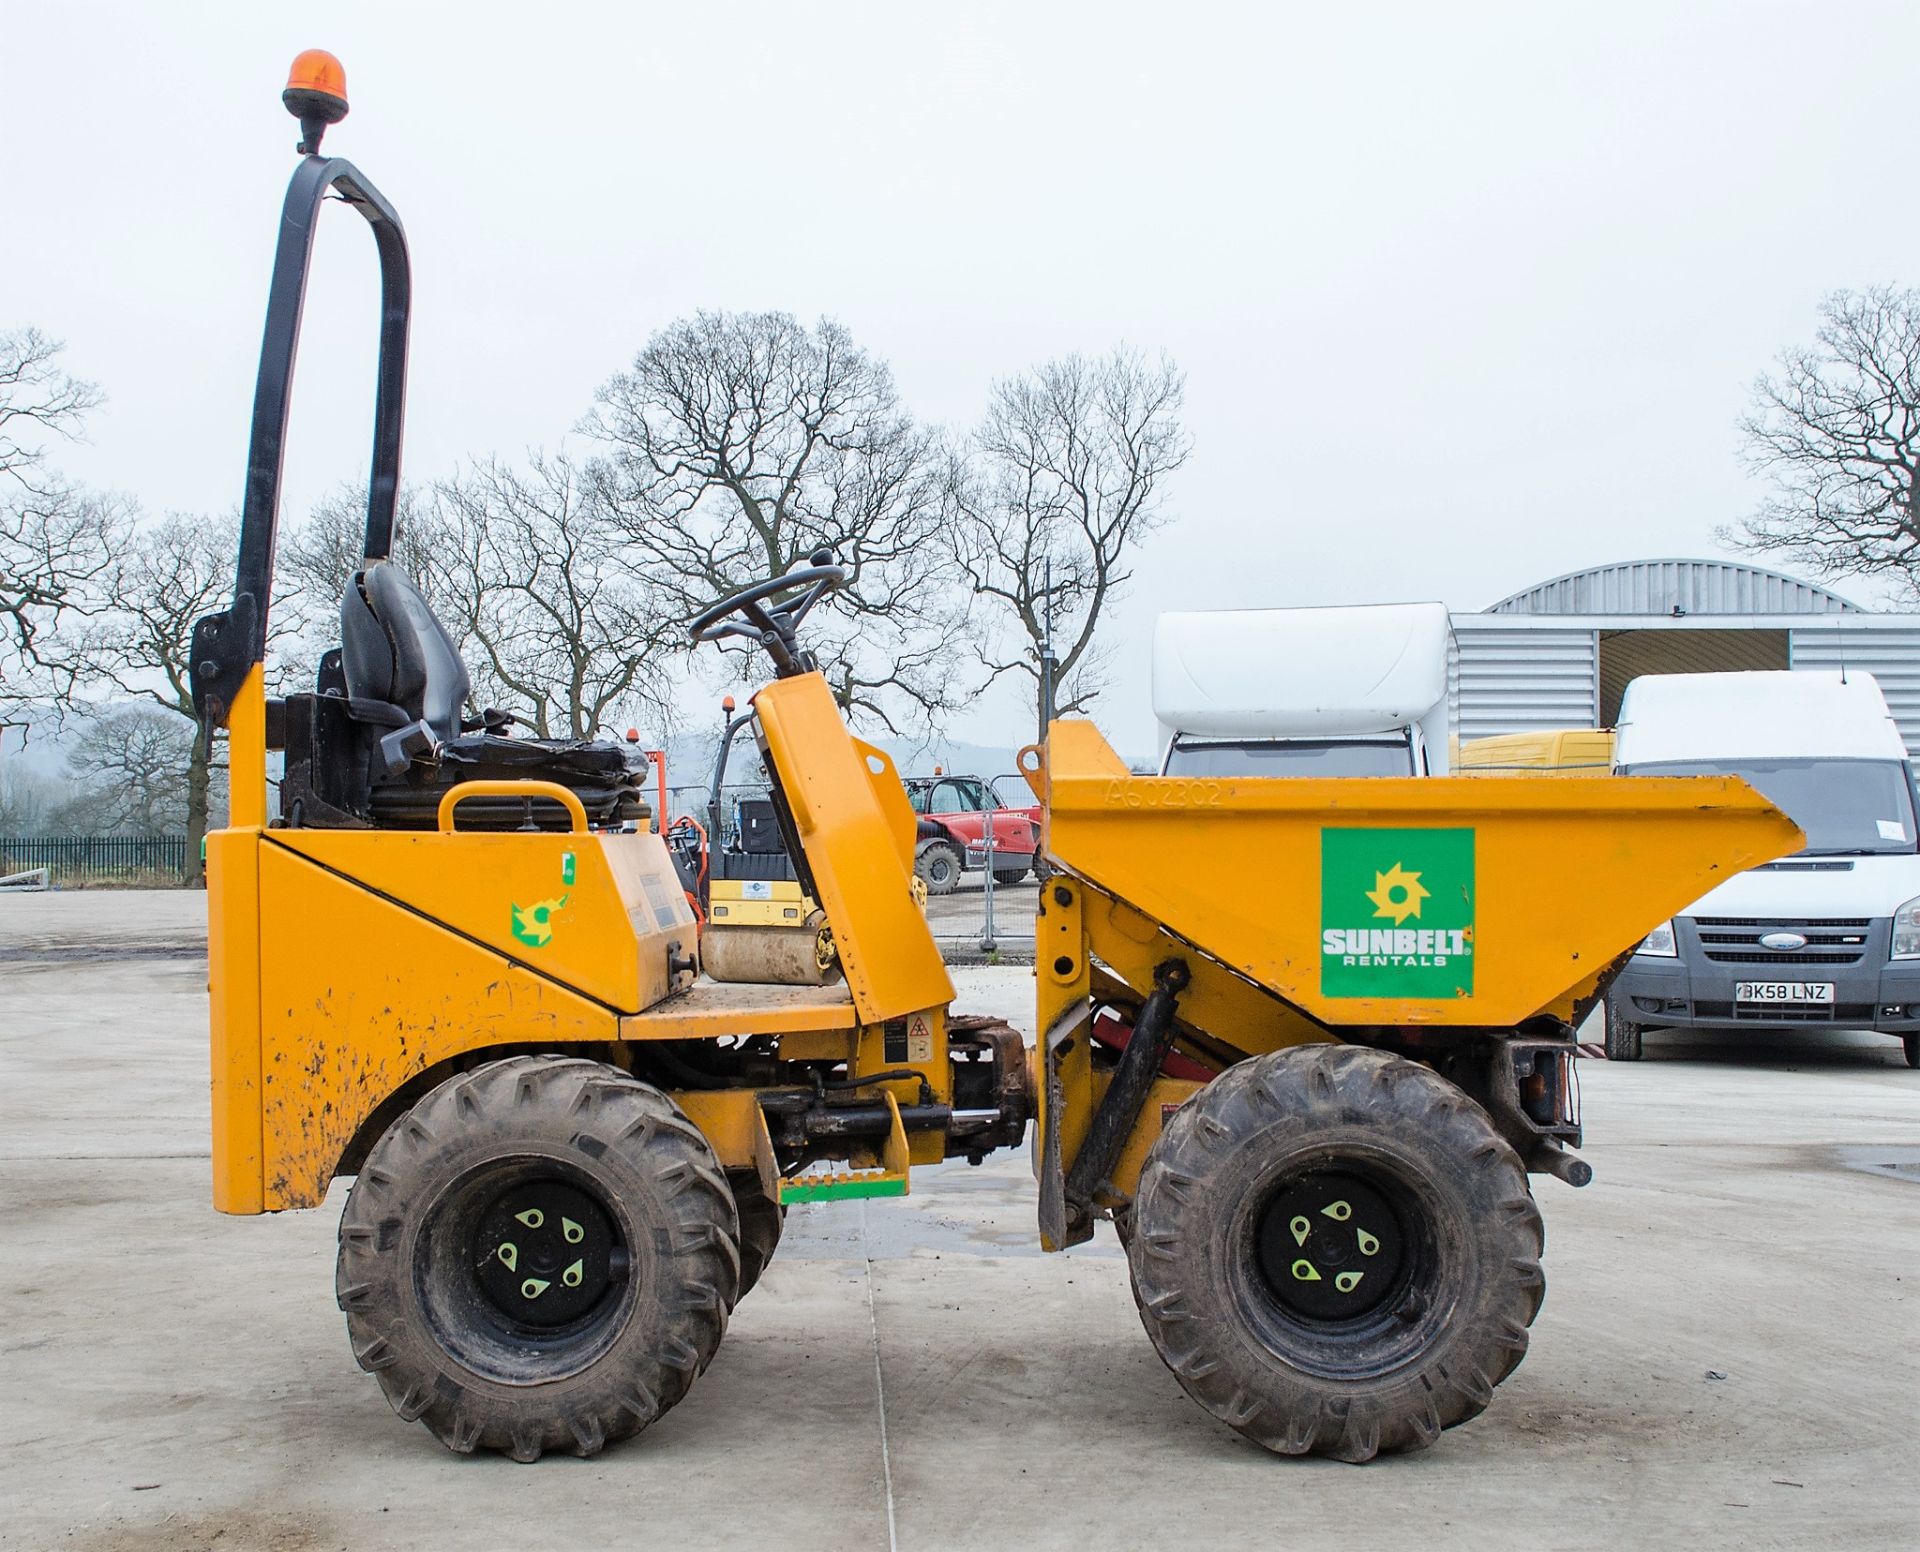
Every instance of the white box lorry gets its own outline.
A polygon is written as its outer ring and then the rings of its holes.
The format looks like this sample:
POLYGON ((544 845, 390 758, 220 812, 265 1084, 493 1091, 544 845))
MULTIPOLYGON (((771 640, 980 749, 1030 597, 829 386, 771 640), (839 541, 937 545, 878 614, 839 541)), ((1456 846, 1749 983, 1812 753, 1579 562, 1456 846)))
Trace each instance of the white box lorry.
POLYGON ((1793 819, 1807 836, 1804 851, 1733 877, 1644 940, 1608 993, 1606 1047, 1611 1059, 1637 1059, 1646 1027, 1839 1027, 1883 1032, 1903 1040, 1908 1065, 1920 1068, 1920 842, 1917 838, 1915 784, 1907 750, 1875 680, 1864 672, 1751 672, 1641 677, 1629 683, 1618 722, 1614 761, 1621 775, 1734 774, 1743 778, 1793 819))
POLYGON ((1165 613, 1157 618, 1152 656, 1152 699, 1162 742, 1161 774, 1180 776, 1405 776, 1447 774, 1450 743, 1448 669, 1453 633, 1444 604, 1418 603, 1314 608, 1165 613))

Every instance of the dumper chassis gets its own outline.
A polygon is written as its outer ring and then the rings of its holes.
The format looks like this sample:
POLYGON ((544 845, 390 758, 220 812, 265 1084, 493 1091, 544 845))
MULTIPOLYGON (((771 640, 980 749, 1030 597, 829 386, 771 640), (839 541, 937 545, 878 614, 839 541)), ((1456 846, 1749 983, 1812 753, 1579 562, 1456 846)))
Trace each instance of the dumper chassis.
POLYGON ((338 61, 303 54, 285 96, 304 133, 284 208, 256 395, 234 603, 196 628, 193 680, 200 715, 231 738, 231 819, 208 842, 214 1206, 239 1215, 319 1206, 336 1176, 354 1177, 340 1226, 336 1289, 355 1355, 395 1408, 456 1451, 591 1454, 650 1425, 682 1398, 713 1357, 733 1309, 768 1264, 791 1206, 907 1194, 914 1169, 1032 1142, 1041 1246, 1060 1252, 1114 1223, 1148 1337, 1191 1397, 1268 1450, 1354 1459, 1421 1446, 1479 1411, 1524 1355, 1544 1287, 1533 1172, 1583 1185, 1573 1032, 1643 932, 1721 877, 1795 848, 1794 827, 1736 780, 1192 780, 1132 776, 1089 723, 1062 719, 1019 761, 1044 814, 1033 1049, 1004 1022, 961 1016, 914 886, 915 818, 889 757, 852 735, 804 643, 804 620, 844 579, 825 552, 716 603, 691 624, 697 640, 747 640, 773 668, 752 712, 777 818, 805 896, 825 913, 839 971, 827 985, 717 980, 637 775, 614 747, 504 739, 496 717, 465 718, 466 669, 424 600, 391 559, 410 298, 406 242, 394 209, 352 165, 317 153, 347 103, 338 61), (383 272, 379 387, 364 559, 342 591, 342 641, 310 692, 269 699, 264 671, 284 432, 309 255, 321 206, 336 195, 370 223, 383 272), (268 750, 286 751, 277 813, 267 811, 268 750))

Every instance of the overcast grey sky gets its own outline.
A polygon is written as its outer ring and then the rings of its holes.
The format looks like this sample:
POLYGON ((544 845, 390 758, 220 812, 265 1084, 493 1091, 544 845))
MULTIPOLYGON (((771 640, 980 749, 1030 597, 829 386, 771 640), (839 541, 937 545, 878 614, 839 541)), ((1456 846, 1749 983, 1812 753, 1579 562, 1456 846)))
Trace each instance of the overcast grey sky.
MULTIPOLYGON (((236 505, 276 213, 297 132, 277 98, 293 53, 326 46, 345 60, 354 111, 326 140, 378 181, 408 222, 417 286, 406 469, 428 480, 471 453, 555 444, 652 330, 698 307, 832 314, 889 361, 922 418, 970 423, 995 377, 1069 349, 1166 348, 1186 370, 1194 457, 1170 490, 1177 521, 1149 544, 1116 627, 1116 679, 1097 714, 1124 749, 1149 748, 1145 637, 1158 609, 1432 599, 1475 608, 1551 574, 1619 558, 1714 553, 1713 529, 1753 504, 1732 429, 1752 377, 1781 345, 1809 336, 1822 292, 1876 282, 1915 283, 1914 82, 1920 15, 1916 2, 1769 4, 1047 5, 110 5, 7 0, 0 8, 0 322, 44 327, 112 397, 67 467, 163 511, 236 505)), ((367 463, 377 282, 371 244, 343 218, 316 262, 289 462, 289 515, 367 463)), ((954 731, 986 744, 1017 741, 1025 723, 1012 696, 985 703, 954 731)))

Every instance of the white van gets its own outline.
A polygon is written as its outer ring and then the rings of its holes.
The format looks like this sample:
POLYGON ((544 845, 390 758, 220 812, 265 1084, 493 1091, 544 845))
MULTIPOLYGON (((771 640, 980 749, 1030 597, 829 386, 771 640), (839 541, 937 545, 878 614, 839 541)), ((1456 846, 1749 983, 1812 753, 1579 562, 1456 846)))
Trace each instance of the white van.
POLYGON ((1449 753, 1448 664, 1453 632, 1443 603, 1316 608, 1165 613, 1157 620, 1152 655, 1152 698, 1162 740, 1161 774, 1183 776, 1409 776, 1447 773, 1449 753))
POLYGON ((1819 1025, 1877 1030, 1903 1039, 1908 1065, 1920 1068, 1920 862, 1914 781, 1908 753, 1877 684, 1868 673, 1755 672, 1641 677, 1627 686, 1618 725, 1614 760, 1621 775, 1740 775, 1795 821, 1808 838, 1804 851, 1731 878, 1645 939, 1609 992, 1606 1044, 1613 1059, 1638 1058, 1643 1028, 1658 1026, 1734 1027, 1819 1025))

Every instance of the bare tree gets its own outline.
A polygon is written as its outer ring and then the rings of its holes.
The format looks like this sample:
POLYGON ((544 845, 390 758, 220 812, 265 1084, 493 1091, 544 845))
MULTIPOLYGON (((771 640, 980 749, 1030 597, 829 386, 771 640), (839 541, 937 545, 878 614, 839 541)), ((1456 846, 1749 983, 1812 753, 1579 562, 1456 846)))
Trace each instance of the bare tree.
POLYGON ((489 459, 436 487, 437 554, 431 559, 446 596, 466 600, 458 625, 467 638, 471 669, 494 703, 526 720, 539 737, 589 738, 630 720, 663 737, 672 720, 672 699, 655 671, 669 657, 684 656, 684 634, 671 607, 663 605, 627 558, 602 490, 567 456, 533 453, 523 470, 489 459))
MULTIPOLYGON (((67 767, 80 789, 67 808, 84 808, 86 832, 155 835, 176 833, 187 825, 193 741, 198 736, 195 726, 160 708, 136 703, 109 706, 90 719, 67 758, 67 767)), ((212 779, 217 789, 222 772, 214 771, 212 779)))
POLYGON ((950 467, 951 540, 959 567, 973 592, 993 608, 1005 647, 989 664, 995 674, 1017 672, 1033 678, 1038 708, 1042 645, 1052 638, 1057 660, 1055 712, 1081 710, 1101 691, 1103 658, 1099 631, 1106 609, 1129 579, 1138 541, 1165 519, 1163 484, 1187 459, 1191 442, 1179 424, 1184 378, 1165 355, 1153 361, 1123 347, 1100 359, 1070 354, 996 385, 987 416, 950 467))
POLYGON ((193 621, 225 605, 231 593, 238 536, 237 520, 175 514, 136 529, 130 541, 115 558, 100 584, 111 606, 87 633, 84 656, 89 671, 126 694, 147 700, 181 718, 192 731, 186 746, 185 822, 188 840, 188 864, 183 882, 191 886, 201 882, 200 844, 208 825, 216 746, 194 713, 188 676, 193 621))
POLYGON ((828 319, 810 330, 785 313, 701 313, 670 325, 647 343, 630 367, 604 383, 583 428, 612 449, 593 471, 663 607, 682 621, 726 593, 780 573, 827 548, 850 570, 848 584, 809 621, 811 647, 843 708, 897 730, 900 720, 931 723, 970 694, 965 654, 954 649, 964 630, 963 598, 941 532, 942 455, 937 434, 917 426, 902 405, 887 365, 856 345, 844 327, 828 319))
POLYGON ((1748 465, 1771 482, 1774 491, 1743 526, 1722 536, 1751 549, 1780 552, 1821 575, 1893 573, 1920 589, 1920 289, 1877 288, 1832 293, 1822 301, 1814 346, 1789 348, 1780 355, 1777 372, 1756 380, 1752 408, 1740 423, 1748 465))
POLYGON ((80 436, 85 415, 102 400, 98 388, 66 373, 57 364, 61 344, 30 328, 0 333, 0 732, 71 700, 76 685, 74 664, 55 647, 58 628, 87 610, 125 522, 119 502, 86 493, 47 465, 47 440, 80 436))
POLYGON ((51 822, 71 793, 71 784, 55 772, 25 768, 16 760, 0 760, 0 838, 22 837, 49 834, 51 822))
POLYGON ((32 489, 47 478, 44 442, 49 433, 71 438, 79 434, 86 415, 103 401, 99 387, 69 374, 56 363, 64 345, 31 327, 0 332, 0 476, 17 486, 32 489))
MULTIPOLYGON (((343 484, 323 497, 280 544, 276 564, 274 615, 287 634, 277 671, 281 679, 310 689, 320 654, 339 643, 341 599, 348 580, 364 563, 367 494, 365 485, 343 484)), ((468 536, 435 495, 403 485, 398 495, 391 559, 414 581, 458 644, 465 648, 477 610, 468 536)))

